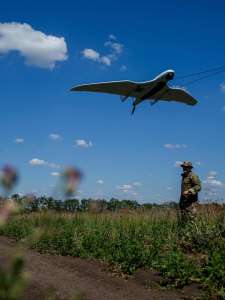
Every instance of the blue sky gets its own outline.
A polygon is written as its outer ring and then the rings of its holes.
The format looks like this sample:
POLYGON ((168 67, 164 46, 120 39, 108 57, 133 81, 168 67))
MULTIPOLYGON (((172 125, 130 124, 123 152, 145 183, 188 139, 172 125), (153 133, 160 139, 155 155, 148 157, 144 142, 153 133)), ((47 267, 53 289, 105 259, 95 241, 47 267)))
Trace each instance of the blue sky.
MULTIPOLYGON (((2 167, 7 163, 16 167, 20 173, 20 181, 15 191, 23 193, 35 192, 42 194, 52 195, 59 180, 57 174, 65 166, 72 165, 81 168, 85 175, 78 194, 81 197, 115 197, 136 199, 141 202, 153 201, 178 200, 180 184, 180 168, 175 167, 177 161, 190 160, 195 164, 197 172, 204 183, 204 189, 200 198, 209 197, 215 199, 221 198, 225 190, 225 142, 224 138, 225 126, 225 73, 224 73, 186 87, 200 101, 197 106, 191 107, 175 103, 159 103, 151 108, 147 102, 137 107, 135 114, 131 117, 131 101, 121 103, 119 97, 111 95, 78 93, 68 92, 72 86, 84 83, 127 79, 137 81, 149 80, 164 70, 171 68, 180 76, 225 64, 224 53, 225 4, 221 1, 171 1, 167 2, 143 1, 136 3, 116 1, 111 2, 95 1, 89 3, 82 1, 42 1, 34 3, 30 1, 2 1, 0 16, 0 71, 1 126, 0 163, 2 167)), ((186 79, 182 81, 175 78, 171 84, 185 86, 186 79)))

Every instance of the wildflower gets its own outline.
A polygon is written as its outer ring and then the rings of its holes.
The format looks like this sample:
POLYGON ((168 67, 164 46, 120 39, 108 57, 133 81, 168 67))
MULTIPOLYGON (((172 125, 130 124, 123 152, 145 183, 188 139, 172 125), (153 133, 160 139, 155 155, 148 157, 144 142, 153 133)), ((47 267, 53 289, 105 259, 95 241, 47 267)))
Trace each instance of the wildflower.
POLYGON ((18 175, 16 169, 14 167, 7 165, 3 168, 2 172, 1 181, 1 183, 4 189, 8 191, 12 189, 16 184, 18 180, 18 175))
POLYGON ((77 189, 77 187, 82 177, 82 173, 80 171, 73 167, 68 167, 70 168, 66 168, 62 175, 63 182, 65 195, 67 196, 71 196, 77 189))

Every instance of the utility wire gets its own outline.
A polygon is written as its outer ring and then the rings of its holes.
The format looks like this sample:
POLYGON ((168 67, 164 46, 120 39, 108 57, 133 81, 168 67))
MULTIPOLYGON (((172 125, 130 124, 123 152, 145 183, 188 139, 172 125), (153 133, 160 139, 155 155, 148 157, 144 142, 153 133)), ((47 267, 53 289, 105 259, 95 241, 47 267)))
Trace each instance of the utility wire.
POLYGON ((192 80, 185 83, 180 83, 184 86, 190 85, 194 83, 204 79, 207 78, 211 77, 220 73, 225 72, 225 66, 223 66, 219 67, 210 69, 200 72, 190 74, 182 76, 179 76, 175 78, 178 79, 182 79, 190 77, 192 77, 203 74, 207 74, 205 75, 199 78, 196 78, 192 80), (208 74, 206 73, 210 73, 208 74))
POLYGON ((213 76, 223 72, 225 72, 225 69, 219 71, 212 73, 214 74, 209 74, 193 80, 187 82, 183 84, 185 86, 190 85, 194 83, 202 80, 213 76))
POLYGON ((215 68, 208 69, 204 71, 193 73, 181 76, 178 76, 176 77, 177 79, 181 79, 194 76, 200 75, 205 73, 214 72, 222 70, 225 70, 225 65, 223 66, 222 66, 215 68))
POLYGON ((206 78, 208 78, 223 72, 225 71, 225 67, 224 69, 213 73, 214 74, 208 74, 210 75, 203 76, 197 79, 193 80, 190 81, 184 84, 185 86, 190 85, 198 81, 202 80, 206 78))

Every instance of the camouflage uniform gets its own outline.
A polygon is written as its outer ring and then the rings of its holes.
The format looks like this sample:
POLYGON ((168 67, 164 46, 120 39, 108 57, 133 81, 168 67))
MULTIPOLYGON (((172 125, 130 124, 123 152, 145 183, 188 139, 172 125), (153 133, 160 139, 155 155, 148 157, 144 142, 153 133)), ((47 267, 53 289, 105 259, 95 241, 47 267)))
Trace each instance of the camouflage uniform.
POLYGON ((190 162, 185 162, 180 166, 188 167, 191 169, 187 172, 185 172, 181 175, 182 177, 181 192, 180 203, 179 203, 181 214, 181 221, 190 221, 194 219, 196 214, 196 203, 198 200, 198 193, 201 189, 201 183, 199 177, 191 171, 192 165, 190 162))

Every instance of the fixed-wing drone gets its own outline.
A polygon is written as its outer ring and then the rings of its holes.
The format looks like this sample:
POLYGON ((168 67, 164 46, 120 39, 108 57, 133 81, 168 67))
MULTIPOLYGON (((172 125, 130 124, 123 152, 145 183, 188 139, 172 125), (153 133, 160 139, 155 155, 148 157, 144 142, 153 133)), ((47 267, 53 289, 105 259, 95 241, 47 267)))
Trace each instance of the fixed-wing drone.
POLYGON ((122 81, 117 81, 96 83, 90 84, 79 85, 72 88, 71 91, 78 91, 95 92, 113 94, 120 95, 122 102, 129 98, 133 98, 133 105, 132 114, 134 113, 136 106, 145 100, 149 100, 152 106, 159 101, 174 101, 182 103, 189 105, 193 105, 197 104, 197 100, 191 96, 188 92, 181 88, 171 88, 166 84, 174 78, 175 72, 172 70, 167 70, 154 78, 153 80, 144 82, 135 82, 126 80, 122 81))

